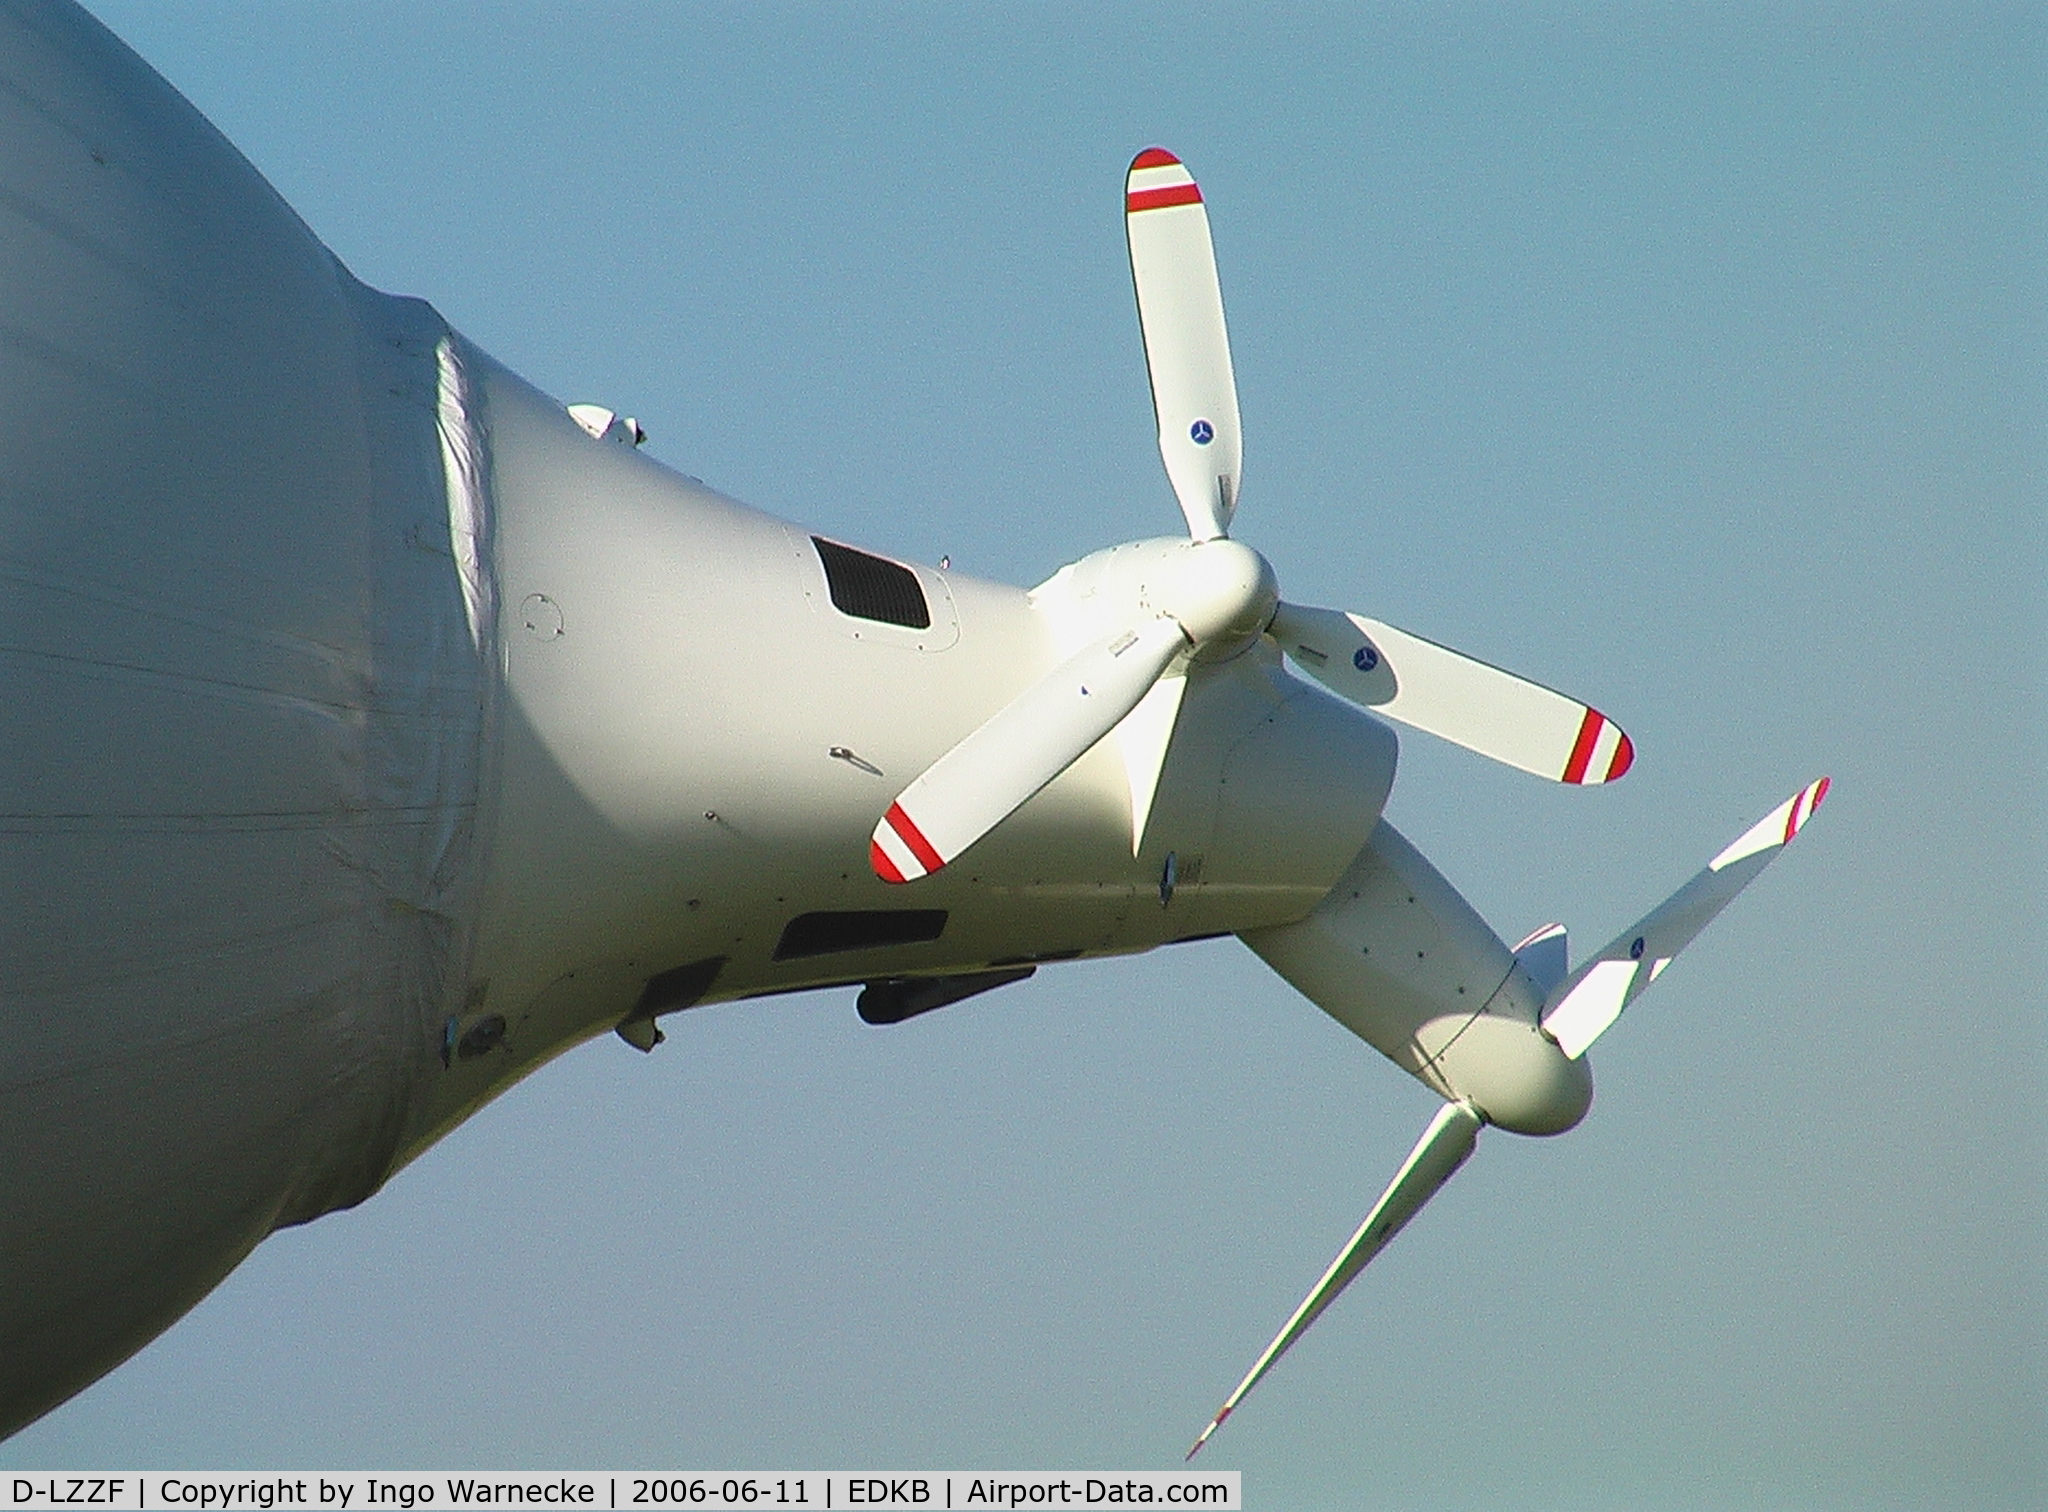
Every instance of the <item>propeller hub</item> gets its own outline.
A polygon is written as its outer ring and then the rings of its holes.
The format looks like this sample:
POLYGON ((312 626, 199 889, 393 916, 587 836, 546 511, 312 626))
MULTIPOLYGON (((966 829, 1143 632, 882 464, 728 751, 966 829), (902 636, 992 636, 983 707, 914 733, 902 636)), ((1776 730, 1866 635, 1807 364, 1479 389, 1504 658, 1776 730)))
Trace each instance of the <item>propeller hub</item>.
POLYGON ((1279 605, 1276 576, 1269 562, 1256 550, 1226 538, 1178 543, 1151 564, 1141 588, 1144 603, 1178 623, 1199 651, 1220 657, 1234 654, 1264 631, 1279 605))
POLYGON ((1543 1136, 1565 1132, 1581 1121, 1591 1105, 1593 1088, 1590 1064, 1568 1057, 1532 1023, 1514 1016, 1480 1013, 1439 1057, 1436 1069, 1456 1095, 1477 1107, 1491 1123, 1515 1133, 1543 1136))

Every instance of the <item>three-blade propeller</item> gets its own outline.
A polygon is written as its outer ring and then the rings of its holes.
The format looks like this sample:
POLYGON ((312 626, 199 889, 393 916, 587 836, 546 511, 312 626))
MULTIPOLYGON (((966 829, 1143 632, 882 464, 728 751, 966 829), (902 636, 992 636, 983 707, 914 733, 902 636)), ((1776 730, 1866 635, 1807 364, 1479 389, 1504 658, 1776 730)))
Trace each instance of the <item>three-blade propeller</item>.
MULTIPOLYGON (((1634 748, 1618 726, 1584 703, 1362 615, 1280 603, 1265 559, 1228 539, 1243 470, 1238 401, 1206 207, 1193 175, 1171 152, 1151 147, 1134 159, 1126 181, 1126 227, 1132 275, 1154 402, 1161 456, 1188 527, 1184 559, 1163 563, 1168 589, 1149 578, 1131 598, 1146 610, 1047 674, 945 754, 896 798, 874 829, 869 859, 876 875, 893 884, 913 881, 947 865, 1068 768, 1136 707, 1159 679, 1184 657, 1250 640, 1268 630, 1301 670, 1344 698, 1484 755, 1551 780, 1587 784, 1614 780, 1629 770, 1634 748)), ((1146 558, 1157 579, 1163 559, 1155 552, 1146 558)))
MULTIPOLYGON (((1706 925, 1781 853, 1823 803, 1831 783, 1825 776, 1801 789, 1722 851, 1684 887, 1551 988, 1540 1024, 1565 1054, 1577 1060, 1706 925)), ((1472 1153, 1486 1116, 1467 1102, 1448 1102, 1439 1112, 1357 1231, 1190 1448, 1187 1458, 1197 1453, 1255 1385, 1405 1223, 1417 1213, 1472 1153)), ((1543 933, 1544 941, 1562 940, 1554 925, 1543 933)))

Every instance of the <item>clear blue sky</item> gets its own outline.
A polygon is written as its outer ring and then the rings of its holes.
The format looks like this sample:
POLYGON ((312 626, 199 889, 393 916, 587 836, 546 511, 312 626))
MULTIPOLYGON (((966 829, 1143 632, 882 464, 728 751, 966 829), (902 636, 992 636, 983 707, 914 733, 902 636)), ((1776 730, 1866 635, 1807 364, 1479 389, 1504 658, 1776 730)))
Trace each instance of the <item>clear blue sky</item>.
MULTIPOLYGON (((2048 729, 2043 214, 2048 25, 2033 6, 1073 8, 109 4, 97 11, 216 121, 365 281, 418 296, 548 391, 636 413, 657 456, 751 502, 877 547, 1027 584, 1096 546, 1181 528, 1157 459, 1120 228, 1120 173, 1138 147, 1168 144, 1201 176, 1216 231, 1248 440, 1240 535, 1272 557, 1290 599, 1358 608, 1577 692, 1623 720, 1641 757, 1620 788, 1564 792, 1408 735, 1391 815, 1509 938, 1555 916, 1595 947, 1806 779, 1837 778, 1823 818, 1598 1048, 1598 1104, 1579 1132, 1541 1143, 1499 1134, 1255 1395, 1206 1453, 1261 1508, 1987 1508, 2048 1503, 2043 752, 2048 729)), ((1131 1468, 1171 1464, 1352 1227, 1426 1119, 1432 1100, 1227 941, 1072 969, 887 1032, 860 1025, 847 992, 695 1012, 646 1059, 607 1037, 512 1092, 358 1210, 273 1239, 196 1312, 125 1368, 0 1449, 0 1464, 1131 1468)))

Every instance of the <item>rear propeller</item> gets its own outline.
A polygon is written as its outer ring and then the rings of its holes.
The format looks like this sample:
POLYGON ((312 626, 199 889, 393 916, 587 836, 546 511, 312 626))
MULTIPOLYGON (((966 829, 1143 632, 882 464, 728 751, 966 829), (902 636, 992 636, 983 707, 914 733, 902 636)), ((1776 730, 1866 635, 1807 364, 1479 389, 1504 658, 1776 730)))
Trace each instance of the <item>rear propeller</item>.
POLYGON ((914 881, 950 863, 1069 767, 1129 714, 1168 670, 1197 654, 1225 655, 1267 631, 1303 672, 1346 699, 1498 761, 1555 781, 1587 785, 1615 780, 1633 763, 1633 746, 1616 724, 1582 702, 1362 615, 1284 604, 1267 560, 1228 536, 1238 499, 1243 456, 1236 388, 1205 203, 1194 177, 1175 155, 1155 146, 1137 155, 1126 177, 1126 224, 1130 261, 1164 464, 1188 527, 1188 540, 1133 554, 1132 619, 1050 672, 952 748, 897 796, 873 831, 869 860, 876 875, 893 884, 914 881))
MULTIPOLYGON (((900 793, 873 831, 870 858, 875 873, 889 883, 909 883, 952 862, 1113 730, 1177 666, 1200 654, 1220 660, 1267 633, 1304 673, 1347 700, 1511 766, 1560 783, 1591 785, 1619 779, 1634 762, 1633 743, 1606 715, 1563 694, 1361 614, 1285 603, 1266 558, 1228 537, 1239 498, 1242 452, 1237 396, 1206 208, 1195 178, 1172 153, 1150 147, 1132 162, 1126 181, 1126 224, 1132 274, 1165 468, 1188 527, 1188 538, 1119 548, 1104 571, 1130 608, 1126 622, 1073 655, 964 738, 900 793)), ((1576 1061, 1687 944, 1790 841, 1827 795, 1823 777, 1751 828, 1680 891, 1591 960, 1567 974, 1562 930, 1554 925, 1525 941, 1517 958, 1544 1004, 1538 1021, 1514 1020, 1515 1031, 1547 1041, 1546 1055, 1576 1061)), ((1264 1375, 1470 1156, 1489 1115, 1476 1101, 1447 1100, 1357 1230, 1196 1441, 1191 1459, 1264 1375)))
MULTIPOLYGON (((1706 926, 1783 851, 1825 800, 1831 782, 1823 776, 1785 801, 1717 855, 1678 892, 1549 989, 1540 1023, 1542 1032, 1569 1058, 1577 1061, 1706 926)), ((1446 1102, 1356 1232, 1191 1446, 1186 1457, 1191 1460, 1260 1380, 1361 1271, 1467 1160, 1487 1119, 1470 1102, 1446 1102)), ((1562 961, 1562 931, 1554 924, 1524 942, 1524 947, 1556 941, 1555 956, 1562 961)))

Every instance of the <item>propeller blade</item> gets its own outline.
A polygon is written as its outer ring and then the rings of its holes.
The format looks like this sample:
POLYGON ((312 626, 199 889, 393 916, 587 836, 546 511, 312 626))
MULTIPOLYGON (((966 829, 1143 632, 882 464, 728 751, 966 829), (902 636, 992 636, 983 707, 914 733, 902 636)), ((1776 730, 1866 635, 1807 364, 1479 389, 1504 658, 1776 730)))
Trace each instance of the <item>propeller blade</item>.
POLYGON ((1187 1456, 1191 1460, 1264 1375, 1376 1255, 1449 1179, 1473 1152, 1483 1119, 1469 1103, 1453 1102, 1440 1109, 1394 1178, 1341 1252, 1194 1443, 1187 1456))
POLYGON ((1383 623, 1350 613, 1282 603, 1270 627, 1281 648, 1302 670, 1342 697, 1497 761, 1554 781, 1588 785, 1617 780, 1633 765, 1634 748, 1626 734, 1602 713, 1553 690, 1383 623))
POLYGON ((1665 969, 1679 952, 1788 845, 1826 798, 1831 779, 1823 777, 1799 791, 1729 845, 1679 891, 1568 976, 1553 991, 1541 1026, 1568 1056, 1577 1059, 1665 969))
POLYGON ((1191 174, 1173 154, 1155 146, 1137 155, 1127 175, 1127 236, 1133 279, 1153 395, 1162 459, 1194 540, 1226 536, 1237 499, 1242 457, 1237 395, 1209 225, 1201 193, 1191 174))
POLYGON ((872 832, 870 860, 877 877, 900 884, 935 872, 956 858, 1073 763, 1130 713, 1188 641, 1177 622, 1163 618, 1127 629, 1074 655, 961 740, 901 793, 872 832))

